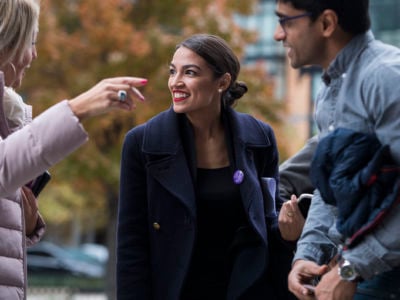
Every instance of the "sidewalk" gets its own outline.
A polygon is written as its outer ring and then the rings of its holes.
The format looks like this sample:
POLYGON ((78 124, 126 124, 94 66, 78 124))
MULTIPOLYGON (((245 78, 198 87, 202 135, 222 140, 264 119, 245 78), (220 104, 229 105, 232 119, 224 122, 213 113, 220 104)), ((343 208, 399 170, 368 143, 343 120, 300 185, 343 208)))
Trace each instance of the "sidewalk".
POLYGON ((27 300, 107 300, 107 296, 103 293, 76 293, 72 290, 67 288, 28 288, 27 300))

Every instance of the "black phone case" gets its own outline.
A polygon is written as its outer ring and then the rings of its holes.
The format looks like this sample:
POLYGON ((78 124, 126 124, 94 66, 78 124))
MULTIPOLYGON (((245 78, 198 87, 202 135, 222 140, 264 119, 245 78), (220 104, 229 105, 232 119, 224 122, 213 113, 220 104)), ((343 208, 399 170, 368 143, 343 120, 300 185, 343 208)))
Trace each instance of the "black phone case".
POLYGON ((298 203, 299 208, 304 218, 306 218, 307 217, 309 208, 311 204, 311 197, 303 197, 298 203))
POLYGON ((45 171, 42 175, 38 176, 33 183, 31 189, 36 198, 37 197, 49 181, 50 181, 51 177, 50 173, 47 171, 45 171))

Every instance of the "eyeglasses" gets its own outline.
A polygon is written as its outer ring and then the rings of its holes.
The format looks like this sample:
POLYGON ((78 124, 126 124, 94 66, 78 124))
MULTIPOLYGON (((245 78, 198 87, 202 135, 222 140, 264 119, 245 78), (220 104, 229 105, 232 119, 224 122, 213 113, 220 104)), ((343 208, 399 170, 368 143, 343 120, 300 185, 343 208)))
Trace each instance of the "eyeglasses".
POLYGON ((305 17, 311 16, 313 14, 310 12, 306 12, 308 13, 305 13, 293 16, 281 17, 278 20, 279 23, 285 33, 286 33, 285 26, 285 24, 289 21, 305 17))

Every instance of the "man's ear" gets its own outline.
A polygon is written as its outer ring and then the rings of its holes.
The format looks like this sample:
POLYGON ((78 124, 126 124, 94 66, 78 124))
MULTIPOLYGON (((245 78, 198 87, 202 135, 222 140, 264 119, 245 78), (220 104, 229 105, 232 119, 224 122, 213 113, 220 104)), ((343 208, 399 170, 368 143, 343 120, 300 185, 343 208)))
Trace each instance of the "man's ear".
POLYGON ((225 91, 229 87, 231 83, 231 78, 232 80, 230 73, 225 73, 225 74, 221 76, 219 84, 219 88, 220 90, 225 91))
POLYGON ((334 11, 330 9, 325 9, 320 16, 320 18, 322 26, 323 34, 325 37, 329 37, 333 35, 339 25, 338 22, 338 17, 335 11, 334 11))

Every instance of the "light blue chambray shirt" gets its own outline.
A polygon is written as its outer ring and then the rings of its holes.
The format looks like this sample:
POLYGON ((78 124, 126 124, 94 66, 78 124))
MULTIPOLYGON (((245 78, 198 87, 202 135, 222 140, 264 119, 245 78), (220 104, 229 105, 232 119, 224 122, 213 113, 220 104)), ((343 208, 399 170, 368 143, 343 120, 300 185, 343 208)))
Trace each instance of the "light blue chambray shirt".
MULTIPOLYGON (((389 144, 396 163, 400 165, 400 49, 383 43, 375 39, 371 31, 354 37, 340 52, 330 65, 323 75, 324 84, 317 98, 315 116, 321 138, 337 127, 343 127, 366 133, 375 133, 382 144, 389 144)), ((389 270, 400 265, 400 206, 397 206, 387 217, 381 226, 365 238, 362 242, 352 249, 345 251, 344 256, 353 263, 361 276, 366 279, 389 270)), ((321 198, 320 194, 316 190, 302 235, 298 242, 298 246, 294 260, 305 258, 320 263, 324 263, 335 255, 337 245, 343 242, 336 228, 336 207, 326 204, 321 198)))

